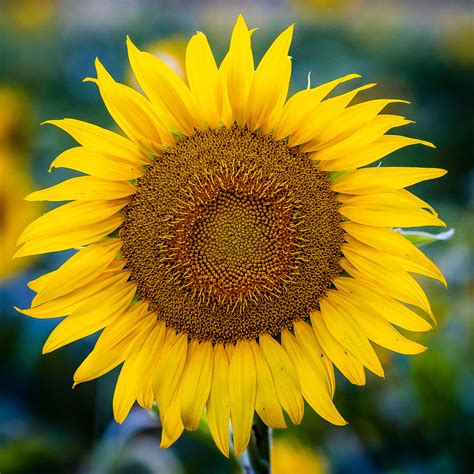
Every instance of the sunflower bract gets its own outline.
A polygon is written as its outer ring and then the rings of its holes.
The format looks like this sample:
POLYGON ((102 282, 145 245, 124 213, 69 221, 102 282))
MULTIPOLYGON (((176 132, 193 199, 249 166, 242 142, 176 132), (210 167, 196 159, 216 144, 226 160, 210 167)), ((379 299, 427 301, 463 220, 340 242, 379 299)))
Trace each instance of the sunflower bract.
POLYGON ((383 377, 383 370, 372 343, 406 354, 422 353, 425 347, 406 338, 394 326, 421 332, 432 328, 425 316, 434 318, 426 295, 411 274, 420 274, 446 282, 436 266, 392 228, 443 224, 431 206, 403 188, 421 181, 443 176, 444 169, 370 166, 401 147, 431 143, 386 133, 410 122, 401 117, 382 113, 394 99, 380 99, 350 105, 359 92, 373 85, 362 86, 344 94, 325 98, 340 84, 360 77, 354 74, 299 92, 287 100, 291 70, 290 47, 293 27, 280 34, 255 69, 251 45, 251 32, 240 15, 232 33, 230 48, 221 65, 217 65, 204 33, 195 34, 186 50, 186 83, 160 59, 139 49, 127 39, 130 64, 143 94, 115 81, 98 60, 96 84, 108 110, 124 135, 69 118, 50 122, 68 133, 80 143, 54 160, 51 167, 66 167, 86 174, 29 195, 28 200, 73 201, 47 213, 28 226, 20 237, 17 257, 74 248, 78 250, 62 267, 29 283, 37 294, 30 309, 19 310, 30 317, 65 317, 48 338, 45 353, 101 330, 96 346, 74 374, 74 384, 92 380, 123 363, 112 404, 117 422, 123 422, 135 401, 147 409, 156 402, 163 427, 161 447, 170 446, 185 429, 196 430, 204 412, 217 447, 228 457, 230 420, 235 454, 240 455, 248 445, 255 411, 269 427, 285 428, 284 412, 297 425, 303 417, 304 400, 325 419, 340 426, 346 422, 332 402, 335 388, 334 366, 354 384, 365 384, 365 368, 383 377))

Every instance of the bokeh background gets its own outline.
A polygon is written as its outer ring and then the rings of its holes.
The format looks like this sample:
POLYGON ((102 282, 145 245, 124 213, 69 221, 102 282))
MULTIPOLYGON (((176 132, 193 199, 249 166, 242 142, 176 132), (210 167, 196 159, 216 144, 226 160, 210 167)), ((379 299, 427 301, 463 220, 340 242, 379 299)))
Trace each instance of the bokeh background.
POLYGON ((408 99, 412 105, 393 104, 392 110, 416 121, 404 133, 436 143, 437 150, 410 147, 389 158, 391 163, 448 168, 448 176, 414 189, 425 199, 429 199, 456 234, 453 239, 430 244, 425 248, 447 277, 450 288, 422 279, 439 321, 438 329, 421 337, 430 350, 413 358, 379 351, 387 369, 385 381, 369 374, 366 387, 354 387, 339 376, 335 402, 350 424, 343 428, 331 426, 308 409, 301 426, 275 433, 274 473, 473 473, 474 431, 473 317, 474 313, 474 247, 473 82, 474 56, 473 3, 469 1, 350 1, 346 0, 239 2, 72 0, 0 0, 0 473, 239 473, 237 462, 221 457, 204 426, 198 433, 187 433, 169 450, 159 450, 160 428, 155 418, 143 410, 135 410, 121 427, 112 421, 111 400, 117 372, 71 390, 73 372, 94 344, 94 336, 42 357, 41 347, 57 321, 29 319, 15 312, 13 306, 28 307, 32 295, 25 282, 57 267, 69 256, 68 252, 11 262, 15 241, 22 228, 47 208, 23 201, 23 197, 34 189, 54 184, 69 175, 63 171, 46 172, 52 159, 74 143, 68 136, 40 123, 47 119, 73 117, 108 127, 112 125, 94 84, 81 82, 84 77, 94 75, 93 62, 97 55, 116 78, 133 85, 126 59, 125 37, 128 33, 139 47, 155 52, 182 74, 185 43, 196 30, 206 31, 219 61, 228 45, 231 28, 238 13, 243 12, 249 25, 260 29, 254 33, 255 56, 258 60, 277 33, 295 21, 292 92, 305 87, 309 70, 314 85, 355 71, 363 76, 362 81, 379 83, 378 87, 362 93, 360 99, 388 97, 408 99))

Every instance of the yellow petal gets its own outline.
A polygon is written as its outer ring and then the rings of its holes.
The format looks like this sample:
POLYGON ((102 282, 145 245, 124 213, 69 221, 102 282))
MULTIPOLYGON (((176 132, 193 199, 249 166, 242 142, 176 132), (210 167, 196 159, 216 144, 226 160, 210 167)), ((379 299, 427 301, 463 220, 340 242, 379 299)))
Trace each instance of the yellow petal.
POLYGON ((152 385, 152 381, 148 380, 145 383, 141 393, 139 394, 137 398, 137 402, 141 407, 145 409, 150 410, 153 408, 154 398, 153 390, 152 385))
POLYGON ((431 264, 429 267, 423 264, 420 264, 403 257, 400 257, 395 255, 391 255, 391 258, 404 270, 411 273, 428 276, 441 282, 447 287, 447 283, 443 275, 441 275, 437 272, 432 271, 431 264))
MULTIPOLYGON (((58 270, 55 270, 50 272, 46 273, 35 279, 27 283, 28 287, 38 294, 41 290, 45 288, 47 283, 51 277, 58 270)), ((117 272, 123 269, 125 265, 125 260, 115 258, 103 272, 117 272)))
POLYGON ((289 146, 295 146, 304 144, 301 149, 305 151, 306 143, 310 148, 319 142, 319 137, 339 116, 345 108, 355 97, 358 93, 374 86, 376 84, 369 84, 360 87, 349 92, 326 100, 320 103, 317 108, 313 108, 307 118, 289 138, 288 142, 289 146))
POLYGON ((109 264, 105 271, 108 272, 115 272, 123 269, 127 261, 119 256, 116 258, 109 264))
POLYGON ((235 344, 233 343, 227 343, 224 347, 227 357, 228 360, 230 361, 232 357, 233 351, 235 347, 235 344))
POLYGON ((403 336, 365 302, 361 300, 353 301, 351 295, 342 291, 338 291, 338 297, 339 301, 344 301, 345 307, 349 309, 352 316, 361 329, 368 338, 376 343, 393 351, 405 354, 417 354, 426 350, 426 347, 409 340, 403 336))
POLYGON ((33 301, 33 306, 36 306, 47 301, 67 294, 83 286, 92 281, 106 269, 111 262, 116 256, 122 245, 121 239, 105 239, 104 241, 92 244, 80 250, 66 261, 48 280, 44 288, 35 297, 33 301), (74 278, 70 277, 74 274, 74 278))
POLYGON ((387 247, 390 245, 390 240, 392 237, 392 243, 399 243, 399 239, 406 242, 400 242, 399 250, 403 250, 405 244, 409 254, 407 255, 394 254, 383 249, 378 249, 373 246, 367 245, 349 235, 345 238, 347 243, 360 254, 378 262, 377 258, 382 254, 388 257, 388 262, 394 266, 409 272, 428 276, 438 280, 446 285, 446 281, 440 271, 415 247, 401 235, 389 229, 375 227, 375 229, 379 229, 383 232, 374 231, 374 235, 365 240, 375 240, 381 236, 386 237, 387 247), (417 252, 413 252, 410 247, 414 248, 417 252))
POLYGON ((405 262, 409 261, 421 267, 425 270, 424 274, 440 281, 446 286, 446 281, 440 270, 413 244, 399 233, 391 229, 380 227, 368 226, 349 221, 340 224, 344 230, 358 240, 369 246, 386 252, 393 256, 398 257, 398 263, 401 259, 405 262))
POLYGON ((214 357, 212 381, 210 393, 207 405, 207 417, 210 432, 217 446, 223 454, 227 457, 229 456, 229 432, 230 410, 229 385, 229 365, 225 349, 221 343, 216 343, 214 347, 214 357))
POLYGON ((333 366, 316 338, 312 329, 308 324, 302 321, 296 321, 293 326, 297 344, 302 351, 313 361, 312 363, 321 375, 323 377, 327 392, 333 397, 335 390, 335 383, 333 366))
MULTIPOLYGON (((28 287, 36 293, 39 293, 46 285, 46 284, 51 277, 58 270, 54 270, 51 272, 45 273, 37 278, 33 279, 27 283, 28 287)), ((120 270, 122 270, 125 265, 125 261, 122 259, 114 259, 110 264, 104 271, 107 272, 117 272, 120 270), (120 263, 120 265, 117 264, 120 263)))
POLYGON ((369 280, 376 281, 381 284, 397 285, 389 294, 402 301, 419 307, 432 316, 432 312, 427 297, 419 284, 394 261, 386 254, 366 246, 367 247, 357 246, 348 244, 343 246, 343 252, 348 261, 369 280))
POLYGON ((90 176, 82 176, 69 179, 51 187, 30 194, 24 199, 28 201, 56 201, 79 200, 113 200, 123 198, 135 193, 136 189, 135 186, 128 182, 106 180, 90 176))
POLYGON ((70 315, 61 322, 53 331, 48 338, 43 348, 43 353, 48 353, 65 345, 92 334, 102 329, 109 324, 123 313, 130 303, 136 292, 136 286, 131 284, 110 286, 99 293, 92 296, 70 315))
MULTIPOLYGON (((429 210, 431 214, 438 218, 438 214, 434 208, 428 203, 406 189, 399 189, 392 191, 393 196, 395 196, 398 201, 404 202, 408 205, 410 205, 424 209, 429 210)), ((346 197, 350 199, 350 195, 346 197)))
MULTIPOLYGON (((155 399, 153 389, 153 381, 158 361, 164 345, 164 337, 166 333, 166 326, 164 321, 160 321, 157 323, 157 317, 156 313, 147 312, 145 318, 138 324, 139 328, 133 328, 133 334, 137 334, 130 346, 129 353, 133 354, 143 346, 143 335, 148 334, 152 331, 157 324, 161 327, 160 331, 161 331, 157 345, 156 351, 154 354, 154 358, 149 361, 149 371, 145 378, 145 382, 137 398, 137 402, 144 408, 151 410, 153 407, 155 399)), ((145 306, 149 306, 147 302, 145 306)))
POLYGON ((188 43, 186 51, 186 72, 190 91, 199 107, 202 116, 210 127, 215 127, 219 124, 222 112, 223 94, 221 79, 213 54, 206 37, 203 33, 197 32, 188 43))
POLYGON ((172 135, 163 122, 154 111, 150 103, 138 92, 122 84, 116 83, 97 58, 96 60, 97 80, 91 80, 98 85, 103 101, 112 117, 119 126, 128 136, 133 141, 143 149, 152 154, 160 154, 162 150, 162 144, 169 145, 173 145, 174 141, 172 135))
POLYGON ((156 317, 148 313, 147 309, 147 305, 140 302, 136 304, 131 305, 121 316, 106 327, 99 337, 92 351, 77 369, 74 375, 74 383, 79 384, 99 377, 108 372, 124 361, 133 352, 143 345, 143 344, 156 325, 156 317))
POLYGON ((259 337, 259 344, 270 368, 273 378, 280 403, 288 414, 294 424, 299 424, 303 418, 304 410, 304 405, 301 393, 301 389, 295 367, 290 358, 278 342, 269 335, 264 334, 259 337))
MULTIPOLYGON (((141 392, 137 397, 137 401, 141 407, 150 410, 153 408, 155 399, 153 389, 153 380, 157 365, 159 356, 162 350, 164 339, 161 342, 155 359, 150 361, 150 372, 146 379, 141 392)), ((143 343, 141 339, 142 334, 148 333, 149 334, 151 330, 157 323, 157 314, 148 312, 147 316, 143 321, 144 325, 146 323, 150 326, 146 326, 138 331, 130 350, 131 352, 135 351, 137 347, 141 347, 143 343)), ((166 334, 166 327, 164 321, 160 321, 158 324, 163 326, 163 334, 166 334)), ((137 331, 135 328, 134 333, 137 331)))
POLYGON ((201 127, 202 119, 195 104, 191 93, 186 85, 178 75, 160 59, 152 54, 139 51, 129 38, 127 38, 127 45, 130 63, 135 76, 139 84, 154 106, 157 114, 162 117, 168 127, 184 134, 191 134, 195 127, 201 127))
POLYGON ((348 274, 358 281, 376 291, 389 296, 401 302, 413 305, 423 309, 430 317, 436 326, 436 321, 434 316, 429 307, 429 302, 424 302, 418 301, 420 297, 419 293, 423 291, 414 279, 410 275, 405 272, 396 272, 392 271, 390 276, 386 276, 382 280, 379 277, 381 269, 386 275, 386 271, 382 267, 373 265, 373 272, 363 272, 359 270, 350 262, 345 258, 341 260, 341 265, 348 274), (421 307, 428 305, 429 312, 421 307))
POLYGON ((179 437, 183 431, 184 427, 181 419, 180 404, 182 389, 181 383, 178 384, 173 394, 169 406, 162 413, 160 410, 160 415, 162 426, 162 438, 160 444, 160 448, 167 448, 173 444, 179 437))
POLYGON ((68 228, 64 228, 64 222, 62 229, 53 234, 31 239, 23 245, 15 254, 15 258, 26 256, 52 252, 81 247, 99 241, 110 234, 122 224, 124 216, 118 215, 109 218, 105 220, 78 227, 68 228))
POLYGON ((68 133, 80 144, 89 149, 109 155, 115 156, 126 161, 130 161, 139 164, 150 164, 151 160, 139 147, 120 135, 111 131, 80 120, 66 118, 62 120, 51 120, 43 123, 54 125, 68 133))
POLYGON ((114 393, 113 402, 113 407, 114 417, 117 423, 122 423, 127 416, 133 404, 141 392, 145 383, 152 375, 151 371, 153 366, 151 362, 157 357, 162 347, 165 329, 163 324, 159 324, 151 332, 141 348, 134 354, 129 356, 126 360, 121 370, 114 393))
POLYGON ((403 188, 425 180, 437 178, 444 175, 448 172, 442 169, 432 168, 400 167, 372 167, 356 170, 346 174, 339 178, 332 186, 333 190, 339 193, 352 194, 371 194, 390 191, 403 188))
POLYGON ((348 107, 342 112, 337 120, 333 123, 320 135, 318 141, 320 145, 314 144, 314 149, 319 149, 341 141, 348 137, 356 131, 362 129, 368 124, 388 105, 395 102, 404 103, 409 103, 405 101, 394 99, 376 99, 367 101, 348 107))
POLYGON ((125 181, 136 179, 144 175, 144 171, 140 166, 130 161, 121 160, 113 156, 87 149, 83 147, 75 147, 67 150, 60 154, 51 164, 49 171, 53 168, 68 168, 74 170, 99 178, 111 180, 125 181))
POLYGON ((367 165, 380 160, 391 153, 407 146, 419 144, 433 148, 435 146, 429 142, 408 137, 393 135, 384 135, 367 146, 360 150, 355 150, 344 157, 339 157, 333 160, 327 160, 320 162, 318 166, 321 170, 328 171, 339 171, 357 168, 367 165))
MULTIPOLYGON (((82 299, 78 299, 75 297, 82 298, 84 291, 83 287, 79 290, 72 293, 66 297, 60 298, 60 303, 56 300, 34 307, 25 309, 22 309, 15 307, 15 310, 27 316, 40 319, 47 319, 67 316, 80 307, 82 303, 82 299)), ((86 286, 87 290, 95 290, 95 286, 90 288, 86 286)), ((106 281, 102 283, 105 285, 109 282, 106 281)))
POLYGON ((181 380, 181 377, 185 363, 188 345, 187 336, 184 332, 177 335, 173 329, 168 329, 166 334, 165 341, 154 375, 153 385, 153 389, 160 412, 165 413, 172 401, 174 395, 181 380))
POLYGON ((343 289, 346 293, 353 294, 355 299, 360 299, 366 302, 383 317, 389 322, 405 329, 412 331, 428 331, 433 328, 426 320, 390 296, 381 293, 360 281, 353 278, 342 277, 335 279, 334 283, 338 289, 343 289))
POLYGON ((378 376, 384 377, 384 372, 379 360, 366 336, 362 332, 354 320, 341 299, 337 295, 337 291, 329 291, 326 297, 320 301, 320 307, 324 322, 326 326, 334 338, 361 363, 378 376))
POLYGON ((371 123, 349 135, 348 137, 331 145, 324 146, 321 150, 318 145, 305 145, 305 151, 309 152, 311 159, 318 161, 343 159, 347 156, 355 153, 360 150, 364 150, 372 143, 382 136, 388 131, 394 127, 398 127, 412 123, 412 122, 400 116, 382 115, 377 117, 371 123))
POLYGON ((126 205, 128 201, 127 199, 113 201, 83 202, 72 202, 56 208, 42 215, 26 227, 19 237, 17 243, 19 245, 29 240, 43 238, 57 233, 66 229, 72 229, 92 224, 103 220, 113 215, 126 205))
POLYGON ((230 411, 232 423, 234 450, 236 456, 240 456, 245 450, 248 444, 250 438, 253 418, 255 409, 256 391, 256 370, 254 358, 249 342, 246 340, 238 340, 235 346, 229 366, 229 381, 230 411))
POLYGON ((281 116, 275 128, 275 137, 277 140, 285 138, 294 133, 308 120, 323 99, 334 89, 340 84, 349 80, 360 77, 358 74, 351 74, 321 85, 314 88, 300 91, 293 95, 286 103, 283 108, 281 116))
POLYGON ((184 427, 189 430, 195 431, 198 427, 203 411, 205 405, 209 396, 212 378, 213 362, 213 353, 211 341, 205 341, 201 343, 192 340, 190 344, 192 344, 196 346, 194 351, 187 351, 193 355, 189 357, 183 375, 182 383, 181 406, 181 417, 184 427))
POLYGON ((346 378, 354 384, 359 385, 364 385, 366 380, 363 365, 349 352, 339 344, 339 343, 332 335, 327 328, 319 311, 314 311, 310 313, 311 321, 314 333, 327 355, 346 378))
POLYGON ((251 45, 251 34, 241 14, 239 15, 233 30, 229 50, 221 65, 220 70, 224 87, 224 106, 229 106, 230 114, 223 111, 223 120, 226 125, 230 126, 234 120, 242 127, 245 123, 245 109, 254 74, 254 63, 251 45))
MULTIPOLYGON (((258 129, 262 124, 266 122, 277 107, 281 110, 286 99, 291 73, 291 60, 288 55, 293 33, 293 24, 278 36, 263 57, 256 70, 253 79, 249 92, 248 101, 246 109, 246 120, 251 130, 258 129)), ((271 129, 274 124, 266 124, 269 125, 271 129)), ((263 131, 268 133, 268 129, 263 131)))
POLYGON ((386 227, 406 227, 429 226, 446 226, 445 223, 433 214, 422 209, 411 202, 396 191, 381 193, 370 195, 355 196, 339 195, 338 198, 343 203, 339 209, 340 214, 353 221, 361 224, 386 227))
POLYGON ((253 339, 250 343, 253 353, 255 361, 257 377, 256 412, 265 424, 272 428, 285 428, 286 425, 278 397, 274 381, 267 362, 259 346, 253 339))
POLYGON ((50 318, 70 315, 75 311, 90 297, 102 291, 106 288, 113 285, 124 283, 128 280, 130 272, 108 272, 100 275, 92 282, 81 287, 76 290, 69 293, 48 301, 38 306, 34 306, 30 309, 22 310, 16 309, 21 313, 31 317, 40 318, 50 318))
MULTIPOLYGON (((275 102, 275 106, 262 123, 260 128, 264 133, 269 134, 273 134, 274 129, 275 125, 281 116, 284 104, 287 98, 288 94, 288 87, 282 87, 277 98, 275 102)), ((284 78, 286 77, 290 78, 291 74, 291 70, 292 66, 291 57, 288 57, 287 60, 283 66, 283 70, 281 74, 280 73, 280 78, 284 78)))
POLYGON ((27 285, 31 290, 37 293, 46 286, 46 284, 49 279, 56 270, 49 272, 40 276, 35 279, 28 282, 27 285))
POLYGON ((308 356, 308 352, 303 352, 296 342, 295 339, 286 328, 282 333, 282 345, 295 365, 301 385, 303 395, 310 405, 318 414, 331 423, 338 425, 345 425, 346 423, 335 407, 328 392, 323 373, 314 364, 314 360, 308 356))

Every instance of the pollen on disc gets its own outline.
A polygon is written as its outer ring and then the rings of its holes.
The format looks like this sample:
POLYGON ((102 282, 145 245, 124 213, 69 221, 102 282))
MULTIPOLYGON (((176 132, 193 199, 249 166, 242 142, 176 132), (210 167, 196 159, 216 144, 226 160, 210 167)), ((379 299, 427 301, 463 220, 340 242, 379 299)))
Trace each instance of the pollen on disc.
POLYGON ((253 338, 263 333, 278 334, 296 320, 305 318, 313 310, 339 273, 343 235, 337 201, 326 174, 318 169, 306 154, 258 131, 253 132, 235 125, 230 128, 211 129, 178 139, 175 146, 157 158, 137 184, 137 191, 124 211, 125 219, 120 231, 124 243, 123 250, 132 279, 137 283, 139 297, 149 301, 151 309, 170 326, 200 340, 232 342, 242 338, 253 338))

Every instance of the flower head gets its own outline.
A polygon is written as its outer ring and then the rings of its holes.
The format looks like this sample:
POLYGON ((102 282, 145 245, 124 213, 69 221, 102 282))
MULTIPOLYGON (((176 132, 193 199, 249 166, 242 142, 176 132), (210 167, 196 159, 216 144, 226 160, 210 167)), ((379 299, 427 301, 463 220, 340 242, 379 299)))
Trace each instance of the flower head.
POLYGON ((50 122, 69 133, 80 145, 57 156, 50 167, 66 167, 86 174, 29 195, 27 200, 70 201, 37 219, 20 236, 17 256, 80 248, 63 266, 29 283, 37 294, 24 314, 37 318, 66 316, 46 340, 45 353, 103 329, 95 347, 73 376, 76 384, 94 379, 123 363, 113 399, 115 419, 122 423, 135 401, 148 408, 157 403, 163 427, 162 447, 170 446, 185 429, 196 430, 204 410, 215 442, 224 455, 229 453, 229 419, 237 456, 248 446, 254 412, 270 427, 284 428, 284 411, 295 425, 303 419, 304 400, 325 419, 340 426, 347 423, 333 404, 335 365, 353 384, 365 384, 365 368, 383 377, 383 370, 371 342, 402 353, 417 354, 426 348, 402 335, 393 325, 413 331, 428 331, 432 325, 405 304, 417 307, 433 318, 429 302, 411 273, 422 274, 445 282, 440 272, 422 253, 391 227, 444 225, 430 206, 403 187, 445 174, 439 169, 368 166, 403 146, 431 143, 385 132, 409 123, 405 118, 380 112, 394 100, 378 99, 351 106, 352 99, 369 84, 327 99, 339 84, 360 77, 354 74, 297 93, 287 100, 291 71, 289 52, 293 26, 279 35, 255 69, 251 45, 251 32, 240 15, 234 28, 228 53, 218 67, 205 35, 199 32, 190 39, 185 56, 187 84, 161 60, 127 41, 130 63, 143 94, 116 82, 97 59, 97 85, 108 110, 124 136, 72 118, 50 122))

